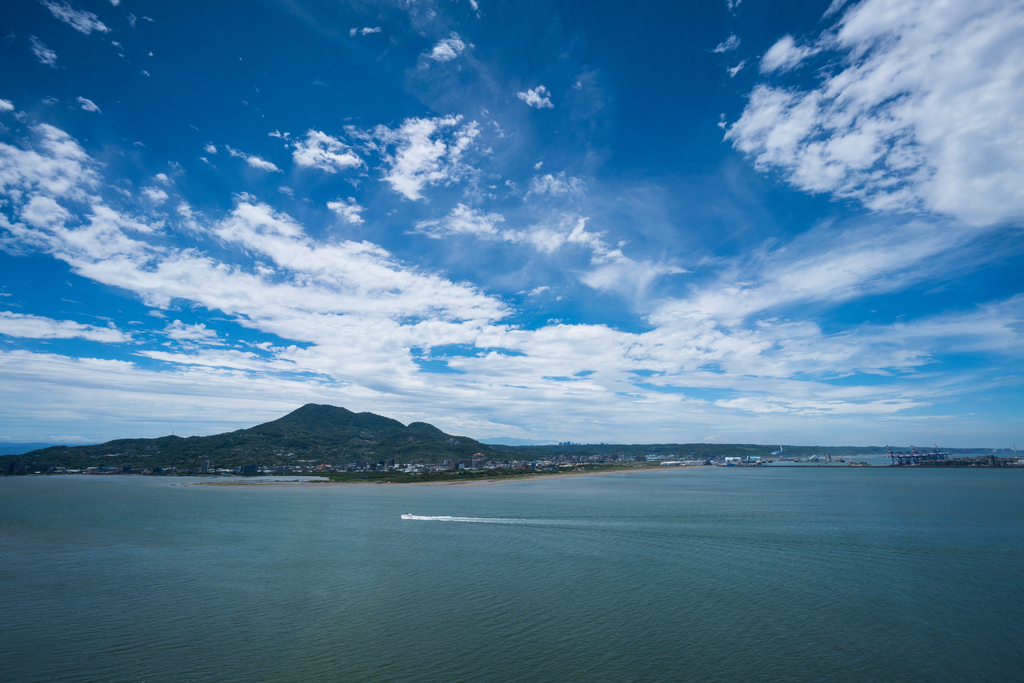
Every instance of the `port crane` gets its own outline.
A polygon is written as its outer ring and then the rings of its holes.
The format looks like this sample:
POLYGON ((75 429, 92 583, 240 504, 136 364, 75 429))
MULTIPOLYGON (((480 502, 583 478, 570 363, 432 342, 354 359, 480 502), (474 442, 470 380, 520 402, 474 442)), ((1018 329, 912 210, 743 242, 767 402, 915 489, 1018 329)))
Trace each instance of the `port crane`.
POLYGON ((917 451, 914 446, 911 446, 910 451, 893 451, 887 444, 886 448, 889 454, 891 461, 891 465, 908 465, 947 459, 950 454, 939 450, 936 444, 934 449, 929 451, 917 451))

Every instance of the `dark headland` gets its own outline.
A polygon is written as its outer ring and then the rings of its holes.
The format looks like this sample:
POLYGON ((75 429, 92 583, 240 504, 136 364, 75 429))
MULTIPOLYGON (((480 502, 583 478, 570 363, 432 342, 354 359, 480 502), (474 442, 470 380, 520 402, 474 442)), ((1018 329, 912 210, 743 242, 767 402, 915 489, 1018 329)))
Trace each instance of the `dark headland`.
MULTIPOLYGON (((0 473, 15 474, 67 470, 80 471, 174 473, 236 472, 247 473, 264 472, 345 471, 384 472, 419 465, 432 469, 528 468, 535 471, 540 462, 545 469, 602 465, 672 462, 705 463, 728 460, 745 464, 782 458, 777 452, 778 446, 749 444, 583 444, 569 443, 547 446, 506 446, 485 444, 465 436, 448 434, 425 422, 407 424, 369 412, 355 413, 339 406, 308 404, 276 420, 245 429, 208 436, 119 439, 96 445, 47 447, 18 455, 0 455, 0 473)), ((818 457, 847 462, 868 456, 886 455, 885 447, 784 446, 784 457, 795 460, 818 457)), ((991 456, 979 465, 1011 465, 1017 459, 991 456)), ((952 454, 954 461, 978 450, 960 449, 952 454)))

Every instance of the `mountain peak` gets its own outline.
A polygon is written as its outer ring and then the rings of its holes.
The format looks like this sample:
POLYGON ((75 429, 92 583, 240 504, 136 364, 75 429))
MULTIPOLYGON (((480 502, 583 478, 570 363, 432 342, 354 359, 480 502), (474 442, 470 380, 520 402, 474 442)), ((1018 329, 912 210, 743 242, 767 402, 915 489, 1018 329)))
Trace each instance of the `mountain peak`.
POLYGON ((361 460, 376 461, 393 458, 401 462, 435 462, 445 459, 464 459, 478 452, 491 452, 491 448, 466 437, 449 435, 427 423, 415 422, 406 427, 399 421, 369 412, 355 413, 345 408, 323 404, 306 404, 279 419, 234 432, 203 437, 162 437, 158 439, 123 439, 92 446, 50 448, 43 451, 35 451, 68 467, 94 466, 100 457, 115 456, 117 460, 102 462, 114 464, 122 462, 188 468, 197 467, 201 461, 210 460, 221 466, 257 462, 263 464, 290 464, 311 460, 336 464, 361 460))

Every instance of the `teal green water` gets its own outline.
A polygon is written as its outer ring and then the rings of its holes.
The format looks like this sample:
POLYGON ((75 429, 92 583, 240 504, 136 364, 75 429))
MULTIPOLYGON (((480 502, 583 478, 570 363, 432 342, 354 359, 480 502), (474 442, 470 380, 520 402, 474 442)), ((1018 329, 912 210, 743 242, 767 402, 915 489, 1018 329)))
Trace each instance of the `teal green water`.
POLYGON ((484 487, 392 486, 248 489, 174 486, 178 479, 130 477, 0 477, 0 681, 473 681, 1021 681, 1024 668, 1024 471, 957 471, 866 468, 703 468, 691 470, 519 482, 484 487), (459 521, 399 519, 402 513, 463 518, 459 521))

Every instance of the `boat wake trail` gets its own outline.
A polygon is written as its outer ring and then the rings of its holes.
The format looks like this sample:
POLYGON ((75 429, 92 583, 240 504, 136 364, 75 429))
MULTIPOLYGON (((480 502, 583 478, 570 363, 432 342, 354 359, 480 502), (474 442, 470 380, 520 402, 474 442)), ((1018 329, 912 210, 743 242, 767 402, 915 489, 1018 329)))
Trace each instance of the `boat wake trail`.
POLYGON ((402 514, 400 518, 404 520, 421 521, 452 522, 473 523, 504 524, 516 524, 529 523, 531 520, 512 518, 491 518, 469 517, 447 516, 425 516, 409 514, 402 514))

